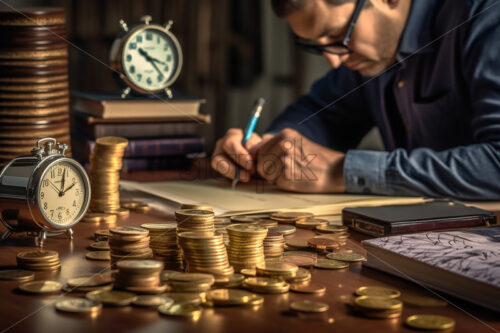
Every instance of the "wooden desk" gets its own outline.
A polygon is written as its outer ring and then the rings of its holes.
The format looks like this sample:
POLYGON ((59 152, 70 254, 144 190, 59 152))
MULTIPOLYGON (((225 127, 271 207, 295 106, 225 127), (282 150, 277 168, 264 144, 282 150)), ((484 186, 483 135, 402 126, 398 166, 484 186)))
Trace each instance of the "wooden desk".
MULTIPOLYGON (((408 315, 422 313, 430 313, 446 315, 454 318, 457 324, 454 332, 491 332, 500 331, 500 316, 495 312, 443 295, 454 304, 439 308, 418 308, 406 306, 400 318, 384 320, 363 318, 352 312, 347 304, 357 288, 364 285, 390 285, 402 291, 409 290, 424 292, 423 288, 401 279, 356 264, 344 271, 337 271, 312 269, 312 282, 327 285, 327 292, 321 296, 314 296, 298 294, 292 292, 280 295, 264 295, 265 301, 263 305, 257 308, 236 307, 205 309, 198 321, 193 321, 162 316, 157 311, 132 307, 114 308, 104 308, 101 314, 94 318, 64 314, 56 311, 53 304, 63 296, 33 296, 21 294, 14 291, 18 283, 0 281, 0 327, 3 332, 92 332, 110 331, 114 333, 121 332, 208 332, 212 333, 225 332, 332 332, 417 332, 402 325, 408 315), (329 312, 319 315, 295 315, 289 311, 289 304, 294 301, 304 299, 319 300, 330 304, 329 312)), ((85 253, 89 251, 87 247, 93 240, 94 231, 105 226, 81 223, 74 228, 76 238, 72 241, 63 238, 47 239, 45 249, 58 251, 62 262, 62 270, 56 273, 36 273, 36 280, 51 279, 64 282, 69 278, 79 275, 104 271, 109 263, 85 260, 85 253)), ((118 220, 119 225, 139 225, 143 223, 169 220, 173 220, 174 207, 165 206, 165 203, 143 195, 140 199, 154 205, 155 209, 146 215, 132 213, 129 218, 118 220), (155 208, 164 207, 163 211, 155 208)), ((0 246, 0 266, 12 266, 16 264, 16 253, 31 248, 27 242, 9 240, 0 246)), ((346 247, 355 251, 364 253, 359 242, 366 237, 354 232, 346 247)), ((307 237, 314 232, 299 229, 296 236, 307 237)), ((83 296, 83 294, 69 294, 66 296, 83 296)))

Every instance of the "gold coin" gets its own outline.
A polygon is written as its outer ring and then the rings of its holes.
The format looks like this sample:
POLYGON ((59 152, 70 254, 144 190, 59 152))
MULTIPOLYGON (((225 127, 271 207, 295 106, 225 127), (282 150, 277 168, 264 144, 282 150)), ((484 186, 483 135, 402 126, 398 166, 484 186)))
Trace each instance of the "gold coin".
POLYGON ((358 288, 355 292, 357 295, 362 296, 373 296, 378 297, 397 298, 401 295, 400 291, 392 288, 383 287, 379 286, 365 286, 358 288))
POLYGON ((277 232, 282 234, 285 236, 292 234, 296 232, 296 227, 292 226, 287 226, 279 225, 281 226, 271 227, 270 226, 269 231, 272 232, 277 232))
POLYGON ((92 249, 100 251, 109 251, 110 249, 109 242, 107 241, 100 241, 92 243, 89 247, 92 249))
POLYGON ((100 213, 88 213, 86 214, 85 214, 81 221, 83 222, 92 223, 97 223, 101 221, 106 214, 100 213))
POLYGON ((329 253, 325 256, 329 259, 342 261, 349 262, 356 262, 365 260, 364 256, 358 253, 337 252, 333 252, 335 253, 329 253))
POLYGON ((86 294, 86 298, 90 300, 103 303, 104 305, 119 306, 127 306, 136 299, 136 295, 132 293, 119 291, 103 291, 97 290, 99 291, 93 291, 86 294))
POLYGON ((295 311, 301 312, 305 312, 318 313, 327 311, 329 309, 329 305, 325 303, 306 300, 302 301, 299 301, 291 303, 290 308, 295 311))
POLYGON ((245 290, 237 289, 228 289, 222 288, 220 289, 215 289, 208 291, 206 297, 207 301, 211 302, 215 305, 223 305, 227 306, 232 305, 242 305, 249 302, 253 298, 253 294, 245 290))
POLYGON ((290 289, 291 290, 298 293, 313 294, 322 294, 326 291, 326 287, 322 285, 312 284, 291 284, 290 289))
POLYGON ((453 328, 455 325, 455 320, 449 317, 437 315, 429 314, 420 314, 416 315, 409 316, 406 320, 406 324, 411 327, 423 330, 443 330, 453 328))
POLYGON ((373 310, 399 310, 403 308, 403 303, 399 300, 392 298, 373 296, 359 296, 354 299, 355 305, 359 307, 368 309, 373 310))
POLYGON ((146 204, 140 204, 138 205, 133 209, 138 212, 145 213, 151 210, 151 206, 150 206, 146 204))
POLYGON ((147 307, 156 308, 161 305, 163 305, 167 307, 172 305, 173 303, 174 305, 174 300, 168 297, 155 295, 140 295, 138 296, 137 296, 136 300, 132 302, 132 305, 140 307, 147 307))
POLYGON ((316 227, 316 229, 318 232, 325 233, 340 233, 347 232, 348 228, 346 226, 340 225, 334 225, 328 224, 330 225, 321 225, 316 227))
POLYGON ((295 274, 298 270, 298 266, 294 264, 285 262, 271 262, 265 261, 267 262, 257 264, 256 267, 257 271, 264 271, 272 273, 291 273, 295 274))
POLYGON ((206 293, 204 292, 168 292, 163 295, 172 299, 177 303, 184 303, 182 304, 188 303, 192 304, 199 305, 206 299, 206 293))
POLYGON ((193 317, 199 317, 201 314, 202 308, 198 305, 193 304, 189 303, 180 303, 178 304, 172 304, 174 305, 164 304, 159 306, 158 311, 162 314, 170 316, 193 317))
POLYGON ((44 250, 31 250, 29 251, 24 251, 20 252, 15 256, 19 259, 28 261, 42 261, 60 257, 56 251, 44 250))
POLYGON ((294 255, 286 255, 280 260, 284 262, 292 263, 300 267, 311 267, 315 265, 317 261, 318 260, 314 257, 310 256, 294 255))
POLYGON ((275 212, 270 215, 270 218, 273 219, 281 221, 283 220, 288 221, 294 221, 294 222, 302 219, 309 218, 313 216, 313 214, 308 212, 275 212))
POLYGON ((110 251, 93 251, 86 253, 86 258, 92 260, 107 261, 111 260, 110 253, 110 251))
POLYGON ((126 226, 119 226, 121 227, 116 227, 109 230, 111 234, 126 235, 140 235, 147 236, 149 232, 147 229, 142 228, 138 227, 126 226))
POLYGON ((241 271, 239 272, 245 276, 256 276, 256 270, 254 269, 250 269, 244 268, 240 270, 241 271))
POLYGON ((202 210, 209 211, 213 211, 213 207, 209 205, 197 204, 181 204, 181 205, 180 209, 183 210, 187 209, 202 210))
POLYGON ((5 280, 16 281, 20 282, 29 281, 34 279, 34 272, 26 270, 14 269, 10 269, 8 270, 0 270, 0 280, 5 280))
POLYGON ((69 287, 91 287, 100 286, 112 283, 114 278, 109 274, 94 274, 92 275, 86 275, 73 278, 67 280, 66 282, 69 287))
POLYGON ((96 144, 104 146, 113 146, 111 147, 117 146, 124 147, 128 144, 128 140, 126 138, 120 137, 109 136, 107 137, 101 137, 97 139, 96 140, 96 144))
POLYGON ((214 279, 213 275, 209 274, 197 273, 186 273, 178 272, 180 273, 170 275, 169 277, 169 281, 185 282, 202 283, 213 284, 215 280, 214 279))
POLYGON ((62 284, 56 281, 32 281, 30 282, 24 283, 18 286, 18 289, 24 292, 36 294, 46 294, 59 293, 62 288, 62 284))
POLYGON ((334 250, 339 248, 340 246, 339 241, 335 240, 321 236, 319 237, 314 237, 308 240, 308 245, 311 247, 315 249, 322 250, 334 250))
POLYGON ((132 210, 136 208, 140 203, 141 202, 131 201, 124 201, 126 202, 121 202, 121 207, 127 209, 132 209, 132 210))
POLYGON ((300 228, 307 229, 314 229, 318 227, 319 226, 324 226, 328 225, 328 221, 326 220, 320 219, 308 218, 308 219, 296 221, 295 224, 295 226, 300 228))
POLYGON ((139 271, 144 274, 162 271, 164 266, 162 262, 154 260, 123 260, 117 263, 117 267, 120 271, 133 272, 139 271))
POLYGON ((86 299, 78 298, 69 298, 62 300, 55 303, 55 306, 58 311, 74 313, 91 314, 95 314, 100 312, 102 308, 102 304, 98 302, 86 299))
POLYGON ((244 224, 233 224, 229 226, 225 229, 229 232, 228 233, 232 232, 239 233, 246 233, 255 234, 253 233, 260 234, 267 234, 268 230, 266 227, 258 225, 244 224))
POLYGON ((340 269, 344 269, 349 267, 349 263, 345 262, 328 259, 318 259, 314 267, 318 268, 327 269, 335 269, 333 270, 340 269))

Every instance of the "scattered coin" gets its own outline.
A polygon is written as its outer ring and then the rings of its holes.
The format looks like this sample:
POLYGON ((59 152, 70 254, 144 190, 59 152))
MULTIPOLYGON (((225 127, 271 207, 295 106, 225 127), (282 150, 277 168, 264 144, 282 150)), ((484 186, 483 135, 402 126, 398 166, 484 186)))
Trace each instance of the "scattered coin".
POLYGON ((323 219, 307 218, 306 219, 297 221, 295 222, 295 226, 299 228, 308 229, 314 229, 320 226, 326 226, 328 225, 328 221, 323 219))
POLYGON ((149 212, 151 210, 151 206, 150 206, 146 204, 140 204, 135 208, 134 209, 135 211, 143 213, 149 212))
POLYGON ((7 270, 0 270, 0 280, 13 281, 23 282, 30 281, 34 279, 34 272, 26 270, 14 269, 11 269, 7 270))
POLYGON ((93 251, 86 253, 86 258, 92 260, 104 261, 108 261, 111 260, 110 251, 93 251))
POLYGON ((365 286, 358 288, 355 292, 357 295, 362 296, 374 296, 378 297, 397 298, 401 295, 400 291, 396 290, 396 289, 378 286, 365 286))
POLYGON ((274 278, 266 277, 247 277, 243 283, 243 287, 257 293, 268 293, 272 294, 283 293, 288 292, 290 288, 289 284, 283 280, 274 278))
POLYGON ((329 259, 342 261, 349 262, 357 262, 366 260, 366 258, 362 255, 358 253, 337 252, 332 252, 334 253, 329 253, 325 256, 329 259))
POLYGON ((308 246, 318 250, 334 250, 339 248, 340 247, 340 243, 338 241, 328 238, 321 236, 317 237, 314 237, 308 240, 308 246))
POLYGON ((281 259, 282 261, 292 263, 300 267, 311 267, 315 265, 317 261, 318 260, 314 257, 310 256, 296 255, 289 255, 285 256, 281 259))
POLYGON ((318 268, 327 269, 332 269, 334 270, 347 268, 349 267, 349 263, 345 262, 328 259, 318 259, 314 267, 318 268))
POLYGON ((354 299, 355 305, 362 308, 366 308, 372 310, 402 310, 403 304, 400 300, 392 298, 383 297, 375 296, 359 296, 354 299))
POLYGON ((69 298, 62 300, 55 303, 55 306, 58 311, 74 313, 89 314, 96 314, 100 312, 102 308, 102 304, 98 302, 86 299, 78 298, 69 298))
POLYGON ((166 304, 160 305, 157 310, 162 314, 170 316, 194 317, 201 316, 202 308, 198 305, 187 303, 180 303, 171 305, 166 304))
POLYGON ((269 230, 271 232, 277 232, 282 234, 285 236, 290 235, 296 232, 296 227, 292 226, 288 226, 281 225, 274 227, 270 227, 269 230))
POLYGON ((275 212, 270 215, 270 219, 276 220, 282 223, 293 223, 300 220, 308 218, 312 218, 313 214, 308 212, 275 212))
POLYGON ((291 290, 298 293, 313 294, 322 294, 326 291, 326 287, 322 285, 312 284, 293 284, 290 286, 290 290, 291 290))
POLYGON ((132 293, 120 291, 93 291, 86 294, 86 298, 93 301, 99 302, 105 305, 114 306, 127 306, 132 302, 136 300, 136 295, 132 293))
POLYGON ((338 225, 333 225, 330 224, 326 225, 320 225, 316 227, 316 231, 320 232, 321 233, 343 233, 348 231, 348 229, 346 226, 338 225))
POLYGON ((166 307, 170 306, 174 304, 174 300, 168 297, 156 295, 139 295, 132 303, 132 305, 140 307, 147 307, 156 308, 160 306, 161 305, 165 305, 166 307))
POLYGON ((92 287, 104 285, 109 284, 113 282, 113 277, 109 274, 93 274, 91 275, 86 275, 68 279, 66 282, 69 287, 92 287))
POLYGON ((216 306, 218 305, 223 306, 229 306, 242 305, 249 302, 253 298, 253 294, 245 290, 237 289, 230 289, 222 288, 220 289, 214 289, 207 292, 206 298, 208 302, 212 302, 216 306))
POLYGON ((59 293, 62 288, 62 284, 56 281, 33 281, 25 283, 18 286, 18 289, 22 291, 27 293, 38 294, 48 294, 59 293))
POLYGON ((420 314, 416 315, 409 316, 406 320, 406 324, 413 328, 424 330, 441 330, 450 329, 455 326, 455 320, 449 317, 439 315, 427 314, 420 314))
POLYGON ((98 241, 93 243, 89 246, 89 247, 94 250, 101 251, 108 251, 110 250, 109 243, 108 241, 98 241))
POLYGON ((302 301, 299 301, 291 303, 290 308, 295 311, 301 312, 305 312, 318 313, 327 311, 329 309, 329 305, 325 303, 306 300, 302 301))

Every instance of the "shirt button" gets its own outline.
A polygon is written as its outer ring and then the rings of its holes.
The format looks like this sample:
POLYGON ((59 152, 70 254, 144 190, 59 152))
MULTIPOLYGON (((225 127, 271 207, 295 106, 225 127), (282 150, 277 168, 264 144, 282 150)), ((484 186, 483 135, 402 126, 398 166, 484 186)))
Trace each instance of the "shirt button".
POLYGON ((399 80, 397 84, 398 88, 403 88, 405 84, 405 82, 401 80, 400 82, 399 80))

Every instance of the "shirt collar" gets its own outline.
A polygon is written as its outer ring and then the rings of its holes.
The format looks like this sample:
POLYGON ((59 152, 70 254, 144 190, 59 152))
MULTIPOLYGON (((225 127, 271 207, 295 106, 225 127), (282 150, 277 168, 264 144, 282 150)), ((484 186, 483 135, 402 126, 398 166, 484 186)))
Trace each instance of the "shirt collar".
POLYGON ((411 7, 407 22, 400 41, 397 56, 399 60, 404 55, 415 53, 423 53, 432 51, 433 49, 432 45, 422 48, 432 40, 432 28, 434 24, 435 12, 437 5, 436 0, 412 0, 411 7))

